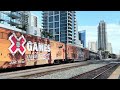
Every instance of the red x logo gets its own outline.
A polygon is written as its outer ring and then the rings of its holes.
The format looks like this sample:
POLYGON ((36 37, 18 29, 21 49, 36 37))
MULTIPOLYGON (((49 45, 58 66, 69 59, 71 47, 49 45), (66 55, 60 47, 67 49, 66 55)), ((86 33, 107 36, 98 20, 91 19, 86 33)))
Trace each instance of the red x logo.
POLYGON ((24 46, 24 45, 26 42, 26 40, 22 34, 18 39, 17 37, 14 32, 9 38, 10 42, 11 40, 12 45, 8 48, 13 55, 18 51, 19 51, 22 56, 24 54, 26 50, 24 46))

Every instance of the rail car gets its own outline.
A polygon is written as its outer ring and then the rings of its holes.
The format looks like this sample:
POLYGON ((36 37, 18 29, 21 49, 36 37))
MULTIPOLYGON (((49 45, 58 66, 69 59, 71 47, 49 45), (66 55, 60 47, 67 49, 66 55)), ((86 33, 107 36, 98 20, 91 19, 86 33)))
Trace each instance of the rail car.
POLYGON ((89 51, 89 57, 90 61, 92 59, 99 59, 99 55, 96 53, 92 51, 89 51))
POLYGON ((59 63, 68 62, 81 61, 91 59, 94 57, 95 59, 97 54, 89 51, 89 50, 81 48, 77 46, 69 45, 71 44, 66 44, 59 42, 47 39, 48 38, 43 38, 36 36, 30 35, 4 28, 0 27, 0 68, 9 68, 22 67, 38 65, 47 64, 59 63))
POLYGON ((109 58, 116 59, 117 57, 117 55, 115 54, 111 54, 110 53, 109 58))

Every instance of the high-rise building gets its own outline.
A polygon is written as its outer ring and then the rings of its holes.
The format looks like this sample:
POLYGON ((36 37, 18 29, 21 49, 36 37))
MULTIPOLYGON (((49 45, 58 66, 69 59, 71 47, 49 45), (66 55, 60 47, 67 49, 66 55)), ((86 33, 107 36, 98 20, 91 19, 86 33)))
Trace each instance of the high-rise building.
POLYGON ((38 16, 34 15, 35 14, 30 13, 30 23, 31 25, 29 26, 38 27, 38 16))
POLYGON ((86 30, 81 30, 83 31, 79 31, 79 39, 83 45, 84 49, 86 46, 86 30))
POLYGON ((100 21, 99 25, 98 26, 98 49, 103 50, 101 51, 106 51, 107 49, 107 36, 106 27, 106 23, 104 21, 100 21))
POLYGON ((30 11, 0 11, 0 24, 4 24, 3 25, 12 27, 23 30, 24 31, 26 31, 29 25, 28 26, 28 22, 29 24, 28 19, 30 11))
POLYGON ((41 36, 40 27, 38 27, 38 16, 35 15, 31 13, 29 15, 28 21, 29 19, 28 23, 29 21, 29 26, 27 30, 27 33, 33 35, 37 36, 41 36))
POLYGON ((38 17, 30 13, 32 12, 28 11, 0 11, 0 27, 7 28, 8 29, 17 31, 33 35, 40 36, 41 36, 40 29, 38 26, 38 17))
POLYGON ((88 49, 92 51, 97 52, 97 43, 95 42, 88 42, 88 49))
MULTIPOLYGON (((42 15, 43 13, 42 19, 43 17, 43 24, 42 22, 43 26, 43 31, 47 31, 48 32, 52 35, 53 35, 54 39, 55 40, 60 42, 74 44, 76 43, 76 40, 77 36, 76 38, 77 31, 76 18, 75 11, 43 11, 42 15)), ((47 38, 49 38, 48 36, 47 38)))
POLYGON ((106 43, 108 44, 107 47, 108 47, 107 49, 111 54, 112 52, 112 44, 110 43, 106 43))

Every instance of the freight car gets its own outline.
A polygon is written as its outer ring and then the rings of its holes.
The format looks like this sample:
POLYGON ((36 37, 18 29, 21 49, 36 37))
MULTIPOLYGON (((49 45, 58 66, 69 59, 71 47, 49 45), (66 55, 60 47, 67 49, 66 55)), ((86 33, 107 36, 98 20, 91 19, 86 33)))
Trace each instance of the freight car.
POLYGON ((116 59, 117 57, 117 55, 115 54, 111 54, 110 53, 109 58, 116 59))
POLYGON ((83 49, 77 46, 69 45, 71 44, 66 44, 59 42, 47 39, 48 38, 43 38, 36 36, 30 35, 23 33, 8 29, 9 28, 2 28, 1 26, 0 31, 0 68, 7 68, 22 67, 38 65, 47 64, 53 64, 53 63, 57 64, 65 62, 83 61, 84 60, 90 59, 94 57, 95 57, 95 52, 94 55, 88 50, 87 49, 83 49))

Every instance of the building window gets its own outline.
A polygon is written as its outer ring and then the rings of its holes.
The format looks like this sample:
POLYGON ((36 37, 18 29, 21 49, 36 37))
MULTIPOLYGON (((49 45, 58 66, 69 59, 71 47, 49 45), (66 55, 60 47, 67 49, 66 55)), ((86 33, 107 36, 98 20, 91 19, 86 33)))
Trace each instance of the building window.
POLYGON ((67 37, 62 37, 61 36, 60 41, 63 42, 67 41, 67 37))
POLYGON ((61 34, 66 34, 68 32, 66 31, 61 31, 61 34))
POLYGON ((60 17, 61 20, 67 20, 67 16, 63 17, 60 17))
POLYGON ((59 28, 58 28, 56 29, 55 30, 55 34, 59 34, 59 28))
POLYGON ((67 23, 63 24, 60 24, 60 27, 67 26, 67 23))
POLYGON ((61 34, 60 37, 63 38, 67 36, 67 34, 61 34))
POLYGON ((56 11, 53 13, 58 14, 59 14, 59 11, 56 11))
POLYGON ((55 22, 55 28, 58 27, 59 27, 59 22, 55 22))
POLYGON ((53 11, 49 11, 49 15, 53 15, 53 11))
POLYGON ((56 41, 59 41, 59 35, 56 35, 55 38, 56 41))
POLYGON ((53 29, 49 29, 49 32, 52 36, 53 34, 53 29))
POLYGON ((60 30, 63 31, 67 31, 67 26, 63 27, 61 27, 60 30))
POLYGON ((59 21, 59 15, 58 15, 56 16, 55 17, 55 21, 59 21))
POLYGON ((52 16, 50 17, 49 18, 49 22, 53 22, 53 16, 52 16))
POLYGON ((67 13, 67 11, 60 11, 61 14, 67 13))
POLYGON ((49 28, 53 28, 53 23, 49 23, 49 28))
POLYGON ((61 20, 60 23, 62 23, 67 24, 67 20, 61 20))

